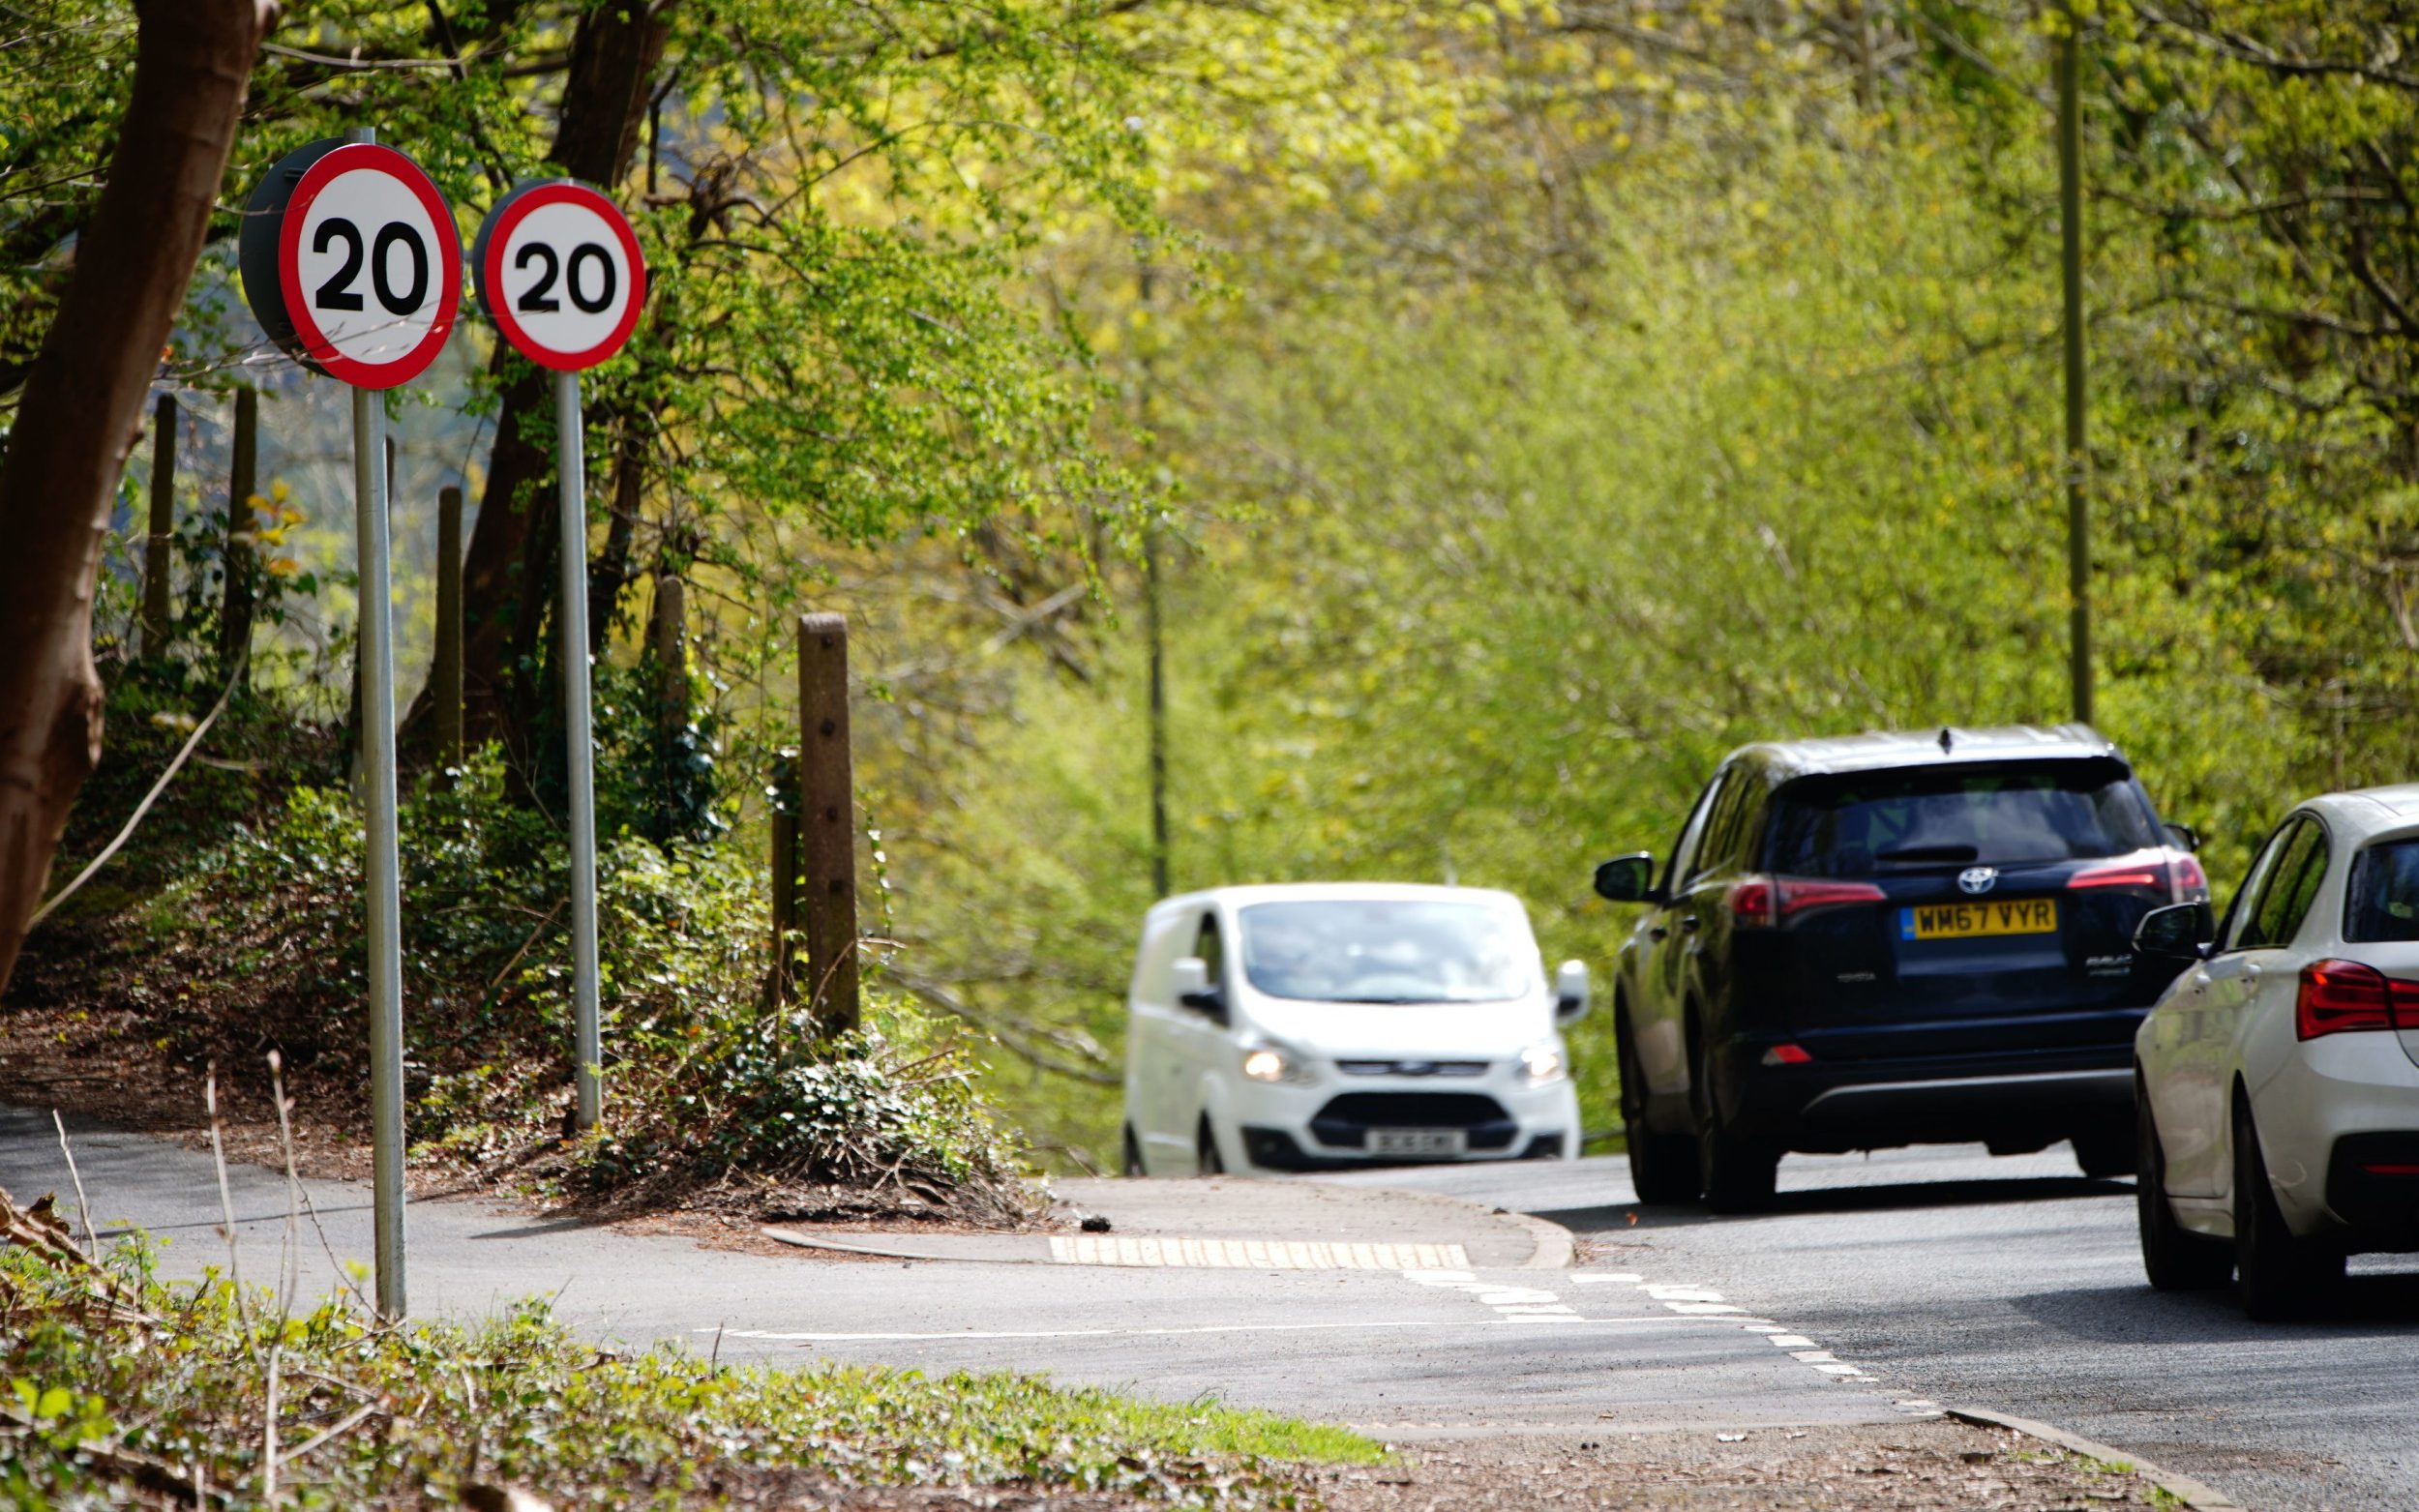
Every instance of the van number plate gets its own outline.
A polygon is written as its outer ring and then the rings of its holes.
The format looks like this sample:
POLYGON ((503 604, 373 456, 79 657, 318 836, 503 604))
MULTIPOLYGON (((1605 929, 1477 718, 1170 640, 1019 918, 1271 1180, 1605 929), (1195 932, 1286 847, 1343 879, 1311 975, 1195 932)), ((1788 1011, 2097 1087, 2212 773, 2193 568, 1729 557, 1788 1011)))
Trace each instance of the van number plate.
POLYGON ((1913 906, 1901 909, 1901 940, 1926 940, 2056 933, 2057 905, 2053 899, 2016 899, 1977 903, 1913 906))
POLYGON ((1463 1130, 1372 1129, 1367 1134, 1367 1147, 1372 1153, 1389 1155, 1419 1155, 1423 1156, 1461 1155, 1467 1152, 1467 1135, 1463 1130))

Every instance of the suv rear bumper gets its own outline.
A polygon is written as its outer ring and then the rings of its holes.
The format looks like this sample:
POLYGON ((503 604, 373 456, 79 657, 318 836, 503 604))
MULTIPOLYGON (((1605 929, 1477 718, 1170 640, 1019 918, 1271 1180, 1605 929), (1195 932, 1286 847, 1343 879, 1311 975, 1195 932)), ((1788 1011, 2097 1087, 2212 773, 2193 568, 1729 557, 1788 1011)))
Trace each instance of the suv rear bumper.
POLYGON ((1810 1152, 1837 1152, 1928 1142, 1985 1142, 2000 1153, 2037 1149, 2080 1131, 2130 1130, 2135 1097, 2130 1045, 2046 1056, 1768 1066, 1761 1064, 1763 1045, 1745 1046, 1731 1058, 1721 1103, 1733 1129, 1781 1148, 1810 1152))

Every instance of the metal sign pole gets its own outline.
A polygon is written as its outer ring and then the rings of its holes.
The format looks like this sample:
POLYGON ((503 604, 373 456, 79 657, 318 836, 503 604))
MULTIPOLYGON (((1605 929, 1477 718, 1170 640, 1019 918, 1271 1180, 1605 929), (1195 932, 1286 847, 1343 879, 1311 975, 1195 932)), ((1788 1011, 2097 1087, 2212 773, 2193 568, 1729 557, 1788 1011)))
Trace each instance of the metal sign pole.
POLYGON ((580 379, 576 371, 555 372, 561 562, 559 621, 565 684, 567 761, 570 794, 570 849, 573 937, 577 1128, 594 1128, 601 1113, 601 1034, 599 998, 594 823, 582 421, 580 379))
MULTIPOLYGON (((390 552, 382 394, 355 385, 351 390, 354 428, 363 729, 360 749, 365 776, 373 1161, 373 1217, 376 1308, 385 1318, 400 1319, 405 1311, 403 1048, 400 922, 400 875, 391 631, 390 552)), ((375 141, 374 128, 347 132, 348 141, 375 141)))

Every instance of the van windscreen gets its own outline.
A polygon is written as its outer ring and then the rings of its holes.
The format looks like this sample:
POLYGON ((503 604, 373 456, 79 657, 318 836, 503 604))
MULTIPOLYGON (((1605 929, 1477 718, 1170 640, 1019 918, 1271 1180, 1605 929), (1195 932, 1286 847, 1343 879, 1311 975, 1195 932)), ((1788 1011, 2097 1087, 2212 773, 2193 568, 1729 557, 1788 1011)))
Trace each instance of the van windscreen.
POLYGON ((1282 902, 1247 905, 1240 910, 1242 963, 1249 985, 1264 994, 1288 999, 1362 1003, 1490 1002, 1517 998, 1532 990, 1537 969, 1535 947, 1517 917, 1484 904, 1374 899, 1282 902))
POLYGON ((1770 843, 1769 869, 1783 875, 1864 878, 1914 867, 1979 863, 2000 865, 2104 858, 2152 847, 2164 843, 2147 804, 2121 761, 2094 759, 1961 767, 1924 767, 1806 778, 1790 784, 1778 794, 1770 843))

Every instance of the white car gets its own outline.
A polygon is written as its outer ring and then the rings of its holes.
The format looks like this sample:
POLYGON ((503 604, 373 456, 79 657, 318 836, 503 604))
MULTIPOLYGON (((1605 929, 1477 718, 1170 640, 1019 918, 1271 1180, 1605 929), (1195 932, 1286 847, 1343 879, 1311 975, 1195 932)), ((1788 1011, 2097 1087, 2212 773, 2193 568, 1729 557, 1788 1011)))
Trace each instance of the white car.
POLYGON ((1525 909, 1509 893, 1469 888, 1384 884, 1232 886, 1167 899, 1148 912, 1129 994, 1123 1164, 1128 1175, 1328 1170, 1404 1162, 1575 1158, 1582 1130, 1560 1028, 1587 1011, 1587 969, 1568 962, 1549 985, 1525 909))
POLYGON ((2325 795, 2293 810, 2260 851, 2214 938, 2206 904, 2184 904, 2146 914, 2135 937, 2137 955, 2188 964, 2141 1024, 2136 1037, 2139 1229, 2148 1279, 2161 1290, 2219 1288, 2234 1272, 2245 1307, 2255 1318, 2286 1316, 2326 1300, 2352 1252, 2419 1250, 2419 786, 2325 795))

